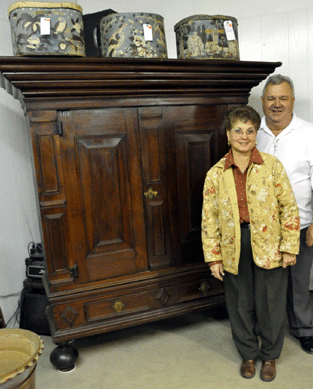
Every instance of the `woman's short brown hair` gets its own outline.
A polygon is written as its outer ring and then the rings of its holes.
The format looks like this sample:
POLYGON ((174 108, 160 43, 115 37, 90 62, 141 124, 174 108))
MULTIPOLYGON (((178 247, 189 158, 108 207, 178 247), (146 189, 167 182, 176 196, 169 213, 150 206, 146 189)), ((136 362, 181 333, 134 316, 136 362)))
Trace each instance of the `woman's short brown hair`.
POLYGON ((250 106, 241 106, 239 107, 235 107, 230 109, 227 114, 224 123, 225 127, 227 131, 230 131, 236 122, 237 121, 239 120, 245 123, 250 120, 252 123, 256 131, 259 129, 261 121, 260 115, 250 106))

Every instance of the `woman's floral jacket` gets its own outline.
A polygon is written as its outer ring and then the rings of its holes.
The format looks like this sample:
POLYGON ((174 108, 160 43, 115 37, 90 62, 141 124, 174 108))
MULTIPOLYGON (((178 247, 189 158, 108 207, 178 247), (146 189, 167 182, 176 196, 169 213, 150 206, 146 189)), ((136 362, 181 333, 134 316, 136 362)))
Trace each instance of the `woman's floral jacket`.
MULTIPOLYGON (((282 257, 281 252, 285 252, 298 255, 299 249, 300 222, 297 204, 287 175, 281 162, 274 156, 261 152, 263 164, 252 163, 248 169, 246 187, 247 200, 250 218, 251 240, 254 262, 261 268, 270 269, 282 266, 282 257)), ((225 156, 208 171, 205 181, 203 195, 202 228, 202 241, 205 261, 210 262, 222 260, 224 270, 234 274, 238 274, 238 268, 241 243, 241 235, 239 211, 235 183, 231 166, 225 170, 225 156)))

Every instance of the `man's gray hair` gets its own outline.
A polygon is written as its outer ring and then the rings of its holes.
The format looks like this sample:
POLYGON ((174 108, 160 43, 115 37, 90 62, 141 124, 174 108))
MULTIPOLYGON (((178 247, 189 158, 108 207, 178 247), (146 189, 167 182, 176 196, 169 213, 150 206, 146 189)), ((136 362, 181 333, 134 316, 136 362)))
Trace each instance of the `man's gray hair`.
POLYGON ((263 97, 264 97, 265 91, 269 84, 278 85, 284 82, 286 82, 290 85, 292 92, 293 97, 295 97, 294 86, 293 82, 288 76, 284 76, 280 74, 276 74, 278 75, 273 75, 268 78, 263 89, 262 96, 263 97))

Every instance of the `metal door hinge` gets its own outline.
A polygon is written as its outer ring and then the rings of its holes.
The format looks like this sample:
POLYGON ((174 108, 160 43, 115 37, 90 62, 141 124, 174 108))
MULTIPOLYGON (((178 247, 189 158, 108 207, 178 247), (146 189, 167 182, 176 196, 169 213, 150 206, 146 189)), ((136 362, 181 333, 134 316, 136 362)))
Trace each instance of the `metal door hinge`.
POLYGON ((54 125, 54 134, 56 135, 63 136, 63 127, 62 122, 56 122, 54 125))
POLYGON ((72 268, 68 269, 70 270, 70 274, 72 278, 78 278, 78 266, 76 263, 72 268))

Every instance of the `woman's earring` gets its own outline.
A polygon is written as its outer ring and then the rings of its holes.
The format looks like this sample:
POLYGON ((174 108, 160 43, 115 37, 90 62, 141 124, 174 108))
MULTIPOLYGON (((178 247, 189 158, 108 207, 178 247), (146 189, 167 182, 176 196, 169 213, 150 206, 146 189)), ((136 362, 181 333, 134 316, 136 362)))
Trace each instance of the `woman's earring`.
POLYGON ((257 146, 257 140, 255 143, 255 146, 257 146))
POLYGON ((229 140, 227 144, 228 144, 229 147, 231 144, 229 140))

